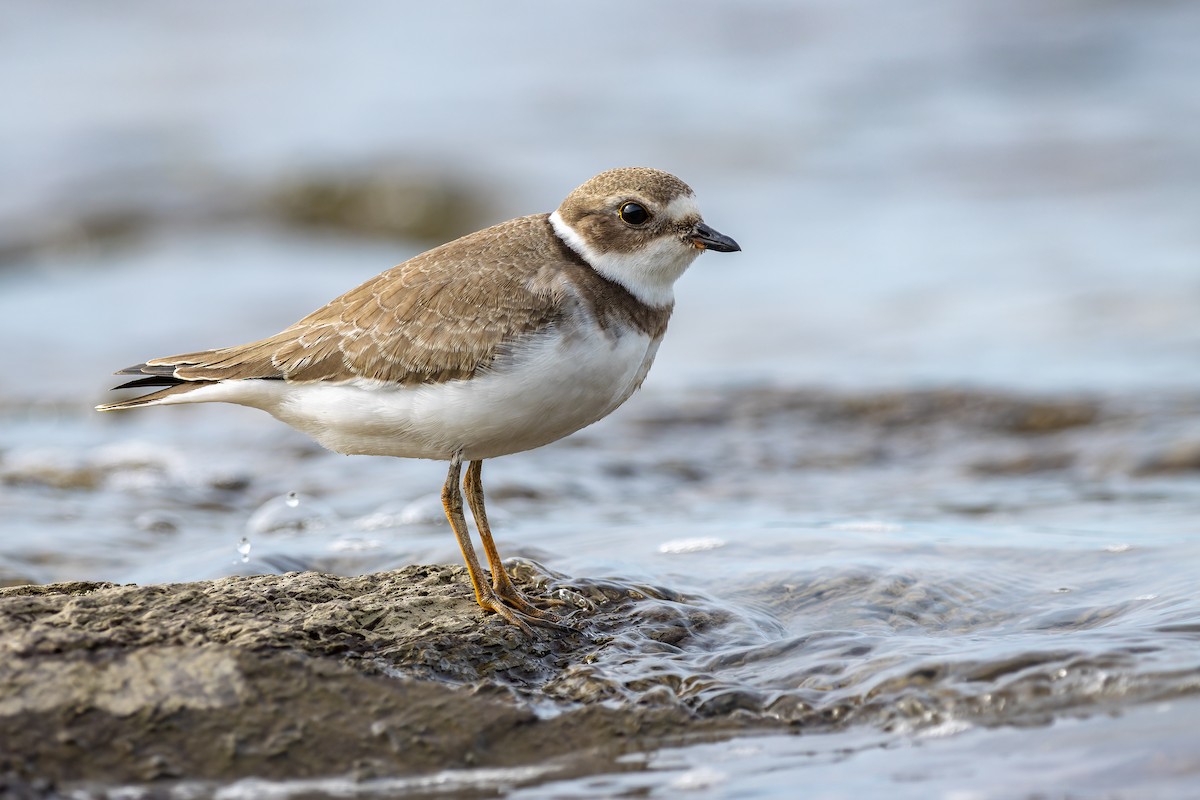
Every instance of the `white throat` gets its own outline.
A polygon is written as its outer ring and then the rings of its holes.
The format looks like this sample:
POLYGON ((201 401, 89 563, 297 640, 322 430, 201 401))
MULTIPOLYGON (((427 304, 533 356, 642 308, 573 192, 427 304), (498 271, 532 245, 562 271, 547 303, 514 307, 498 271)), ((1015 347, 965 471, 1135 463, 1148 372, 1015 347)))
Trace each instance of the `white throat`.
POLYGON ((700 251, 672 237, 662 237, 635 253, 600 253, 593 248, 555 211, 549 218, 555 233, 599 274, 623 286, 644 304, 658 309, 674 303, 673 285, 697 256, 700 251))

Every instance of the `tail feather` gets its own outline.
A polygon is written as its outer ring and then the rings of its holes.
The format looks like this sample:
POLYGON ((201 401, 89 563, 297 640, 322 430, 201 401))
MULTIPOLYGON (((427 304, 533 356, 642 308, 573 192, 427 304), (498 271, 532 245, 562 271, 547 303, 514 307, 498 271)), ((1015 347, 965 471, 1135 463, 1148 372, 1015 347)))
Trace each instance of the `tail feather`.
POLYGON ((284 376, 274 367, 242 371, 246 374, 229 375, 228 362, 233 361, 239 348, 225 348, 151 360, 122 369, 114 374, 138 376, 112 388, 116 390, 131 389, 158 389, 143 396, 97 406, 97 410, 104 411, 120 410, 158 404, 175 396, 219 383, 228 378, 267 380, 283 380, 284 376))
POLYGON ((129 381, 113 387, 113 390, 152 387, 167 387, 176 386, 186 382, 182 379, 167 377, 150 376, 129 381))
MULTIPOLYGON (((173 384, 152 393, 131 399, 95 406, 98 411, 109 411, 129 409, 156 404, 172 396, 188 392, 215 383, 210 381, 186 381, 176 380, 173 384)), ((132 381, 115 388, 138 388, 146 386, 162 385, 163 378, 147 378, 142 380, 132 381)))
POLYGON ((113 374, 120 375, 148 375, 167 378, 171 378, 175 377, 176 364, 172 363, 157 364, 153 363, 141 363, 117 371, 113 374))

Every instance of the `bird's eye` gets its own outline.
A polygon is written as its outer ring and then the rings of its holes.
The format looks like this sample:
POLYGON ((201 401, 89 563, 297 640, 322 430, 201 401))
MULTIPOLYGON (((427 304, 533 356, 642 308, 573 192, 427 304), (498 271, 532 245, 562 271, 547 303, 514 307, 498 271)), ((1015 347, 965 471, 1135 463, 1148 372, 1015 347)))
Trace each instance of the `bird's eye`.
POLYGON ((650 220, 650 214, 645 207, 638 203, 634 202, 627 202, 622 205, 619 210, 619 215, 620 219, 628 224, 635 226, 639 226, 650 220))

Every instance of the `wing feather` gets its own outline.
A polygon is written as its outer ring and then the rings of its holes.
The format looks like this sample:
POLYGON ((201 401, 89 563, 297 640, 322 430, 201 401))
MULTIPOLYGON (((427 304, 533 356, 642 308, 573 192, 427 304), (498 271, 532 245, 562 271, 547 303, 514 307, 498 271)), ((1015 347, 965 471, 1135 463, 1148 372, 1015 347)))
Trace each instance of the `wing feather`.
POLYGON ((153 359, 126 372, 206 382, 228 379, 281 378, 292 382, 343 381, 364 378, 410 385, 469 377, 489 365, 504 347, 518 338, 555 323, 561 316, 562 282, 552 277, 578 265, 558 241, 545 214, 519 218, 468 236, 415 257, 352 289, 278 334, 249 344, 153 359))

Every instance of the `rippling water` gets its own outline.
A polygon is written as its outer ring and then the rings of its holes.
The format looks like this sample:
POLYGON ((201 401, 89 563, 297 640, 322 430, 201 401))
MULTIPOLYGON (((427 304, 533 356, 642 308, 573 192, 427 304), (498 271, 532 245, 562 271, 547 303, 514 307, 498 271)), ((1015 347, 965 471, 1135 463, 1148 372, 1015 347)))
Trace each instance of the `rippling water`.
POLYGON ((1200 600, 1194 590, 1200 528, 1200 298, 1196 9, 1185 3, 1045 7, 1036 3, 936 3, 919 12, 866 2, 656 4, 635 24, 612 10, 478 4, 465 11, 368 6, 372 25, 329 5, 268 3, 223 16, 132 2, 133 13, 17 2, 2 47, 0 85, 21 110, 0 127, 0 334, 6 343, 0 417, 0 581, 95 579, 152 583, 309 568, 356 573, 460 558, 438 507, 441 465, 329 455, 259 413, 237 408, 156 409, 121 417, 93 415, 113 369, 162 353, 248 340, 270 332, 423 246, 286 228, 259 206, 278 181, 320 170, 395 168, 477 186, 492 219, 551 208, 570 187, 614 163, 649 163, 677 172, 697 189, 709 221, 745 245, 735 262, 701 259, 681 283, 677 315, 645 392, 614 418, 544 450, 489 462, 485 477, 502 552, 544 564, 569 598, 642 589, 634 625, 612 632, 595 660, 539 690, 550 702, 586 687, 606 702, 683 706, 703 715, 791 721, 794 732, 690 744, 632 756, 609 774, 559 781, 456 773, 444 786, 511 785, 513 796, 781 796, 802 783, 813 797, 1193 796, 1200 772, 1190 723, 1200 674, 1200 600), (959 394, 922 391, 926 386, 990 386, 959 394))

